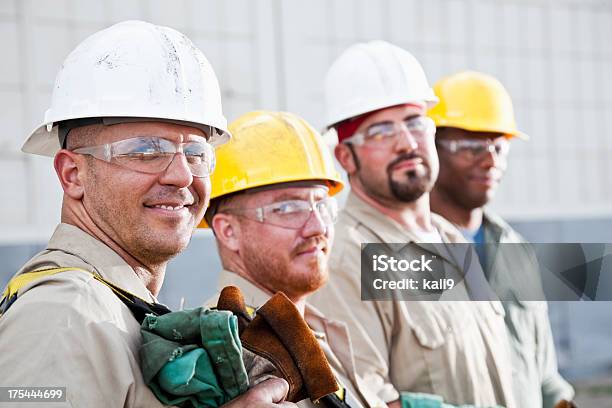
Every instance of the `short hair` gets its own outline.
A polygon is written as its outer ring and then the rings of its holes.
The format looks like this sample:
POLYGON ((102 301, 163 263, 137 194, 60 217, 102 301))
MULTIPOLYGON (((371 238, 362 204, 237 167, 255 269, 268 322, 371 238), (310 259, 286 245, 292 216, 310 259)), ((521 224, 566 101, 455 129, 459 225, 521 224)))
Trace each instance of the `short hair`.
POLYGON ((204 218, 210 228, 214 231, 212 224, 213 219, 215 215, 223 211, 224 208, 226 208, 239 197, 244 195, 245 191, 239 191, 234 193, 228 194, 211 200, 209 206, 206 211, 204 218))
POLYGON ((95 145, 97 140, 98 135, 100 134, 104 127, 104 125, 100 124, 93 124, 95 125, 90 125, 78 127, 70 130, 66 137, 66 141, 65 145, 67 150, 73 150, 82 147, 95 145))

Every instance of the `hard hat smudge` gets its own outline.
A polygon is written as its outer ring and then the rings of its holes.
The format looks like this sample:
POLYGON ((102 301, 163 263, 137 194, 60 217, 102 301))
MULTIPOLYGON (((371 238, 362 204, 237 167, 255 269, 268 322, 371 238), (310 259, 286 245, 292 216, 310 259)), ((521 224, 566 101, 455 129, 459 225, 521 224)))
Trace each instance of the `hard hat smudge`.
POLYGON ((164 44, 167 57, 167 64, 166 69, 169 74, 174 78, 175 84, 174 92, 177 94, 185 94, 182 91, 185 87, 180 83, 179 78, 179 67, 182 70, 179 57, 176 48, 173 43, 164 31, 159 29, 159 27, 156 27, 164 44))
POLYGON ((96 66, 103 66, 108 69, 114 69, 118 67, 117 60, 119 59, 116 54, 117 53, 113 53, 116 55, 110 55, 112 54, 108 53, 96 61, 96 66))

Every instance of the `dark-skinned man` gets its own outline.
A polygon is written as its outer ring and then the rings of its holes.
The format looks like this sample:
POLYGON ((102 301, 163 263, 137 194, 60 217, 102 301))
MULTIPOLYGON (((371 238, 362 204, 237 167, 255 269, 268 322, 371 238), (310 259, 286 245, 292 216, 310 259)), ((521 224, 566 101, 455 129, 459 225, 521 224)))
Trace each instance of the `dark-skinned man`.
MULTIPOLYGON (((507 91, 497 79, 479 72, 460 72, 442 79, 433 88, 441 102, 428 112, 437 125, 436 142, 440 164, 440 173, 431 195, 432 210, 456 225, 470 242, 474 242, 488 278, 492 285, 497 288, 510 281, 510 286, 516 286, 522 282, 535 282, 531 287, 538 285, 537 276, 521 276, 529 270, 531 253, 510 244, 525 243, 524 238, 502 219, 485 207, 493 198, 506 169, 511 140, 525 137, 517 128, 511 99, 507 91), (517 277, 516 284, 511 281, 512 277, 517 277), (516 265, 526 265, 522 269, 516 265)), ((569 401, 574 395, 573 389, 558 373, 555 351, 545 302, 526 301, 504 301, 505 319, 511 343, 515 398, 519 406, 551 408, 564 399, 569 401)))

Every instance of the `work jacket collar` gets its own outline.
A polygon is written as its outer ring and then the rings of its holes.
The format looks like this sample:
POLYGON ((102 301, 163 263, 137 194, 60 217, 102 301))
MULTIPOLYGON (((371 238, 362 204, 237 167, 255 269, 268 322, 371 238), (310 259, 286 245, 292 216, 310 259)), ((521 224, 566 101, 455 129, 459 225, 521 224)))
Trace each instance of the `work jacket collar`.
POLYGON ((431 219, 432 225, 437 229, 442 239, 442 244, 431 244, 423 243, 421 238, 416 234, 389 217, 383 214, 365 202, 351 191, 348 197, 344 210, 346 215, 351 218, 357 223, 363 225, 375 235, 376 235, 381 243, 413 243, 434 254, 443 258, 452 263, 456 263, 455 260, 449 259, 448 252, 443 246, 447 243, 459 243, 466 242, 460 232, 447 221, 437 214, 431 213, 431 219))
POLYGON ((233 272, 223 269, 219 276, 219 288, 224 288, 228 286, 235 286, 239 288, 242 293, 246 305, 255 308, 259 307, 266 303, 270 298, 271 294, 256 285, 247 279, 233 272))
POLYGON ((485 241, 488 242, 502 243, 511 242, 524 242, 524 238, 514 231, 512 227, 499 216, 485 207, 483 215, 483 226, 485 230, 485 241))
POLYGON ((91 266, 91 271, 97 273, 104 279, 148 302, 156 302, 155 298, 146 287, 126 261, 110 248, 100 241, 74 225, 64 223, 60 223, 56 228, 47 246, 47 250, 59 250, 79 258, 84 262, 91 266))

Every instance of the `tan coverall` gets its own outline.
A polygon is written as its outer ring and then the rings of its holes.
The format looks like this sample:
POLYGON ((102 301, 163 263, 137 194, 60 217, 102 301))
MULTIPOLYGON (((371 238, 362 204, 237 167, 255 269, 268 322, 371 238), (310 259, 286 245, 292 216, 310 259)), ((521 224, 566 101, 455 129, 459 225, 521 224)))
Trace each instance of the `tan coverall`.
MULTIPOLYGON (((305 320, 314 333, 329 362, 340 385, 345 388, 347 396, 346 401, 352 408, 365 407, 386 407, 385 403, 377 396, 377 392, 366 385, 356 372, 352 347, 347 327, 344 323, 328 319, 319 311, 310 305, 306 304, 304 315, 305 320)), ((232 285, 241 289, 247 306, 258 307, 267 302, 271 295, 244 278, 232 272, 224 270, 220 275, 218 289, 232 285)), ((317 407, 309 400, 305 400, 297 404, 304 407, 317 407)), ((216 305, 216 298, 207 302, 208 306, 216 305)))
MULTIPOLYGON (((67 271, 36 280, 21 290, 19 298, 0 319, 0 386, 66 387, 67 403, 47 403, 54 407, 88 407, 93 408, 124 407, 164 407, 143 382, 138 354, 141 341, 140 326, 130 311, 107 286, 93 278, 91 274, 80 271, 67 271)), ((33 257, 18 273, 57 267, 75 267, 95 272, 105 279, 149 302, 156 301, 128 264, 110 248, 78 228, 67 224, 59 224, 45 250, 33 257)), ((3 407, 7 406, 23 407, 24 403, 1 403, 3 407)))
MULTIPOLYGON (((328 316, 348 323, 353 345, 358 373, 375 388, 379 390, 379 396, 387 402, 398 399, 401 391, 430 393, 442 396, 447 403, 485 406, 500 405, 512 408, 516 407, 513 397, 509 345, 504 322, 504 310, 498 301, 469 302, 461 301, 439 302, 413 301, 360 301, 360 244, 372 242, 402 243, 419 241, 419 237, 403 228, 399 224, 380 213, 351 193, 337 223, 335 241, 330 260, 330 282, 311 297, 312 303, 328 316)), ((434 214, 432 220, 444 242, 466 242, 460 233, 448 222, 434 214)), ((457 268, 445 259, 445 267, 457 268)), ((440 254, 433 254, 444 259, 440 254)))
MULTIPOLYGON (((515 401, 519 407, 536 407, 551 408, 562 399, 571 400, 575 394, 573 388, 558 372, 557 362, 546 302, 524 301, 503 302, 506 315, 505 319, 510 339, 513 370, 515 401)), ((516 265, 529 264, 532 260, 516 258, 530 258, 530 251, 513 251, 513 247, 505 247, 491 255, 491 243, 526 243, 525 239, 499 217, 489 211, 485 211, 484 225, 484 242, 487 243, 485 255, 486 267, 493 276, 488 276, 494 286, 505 278, 497 275, 505 272, 517 275, 525 268, 516 269, 516 265)), ((522 280, 532 280, 522 276, 518 276, 522 280)))

